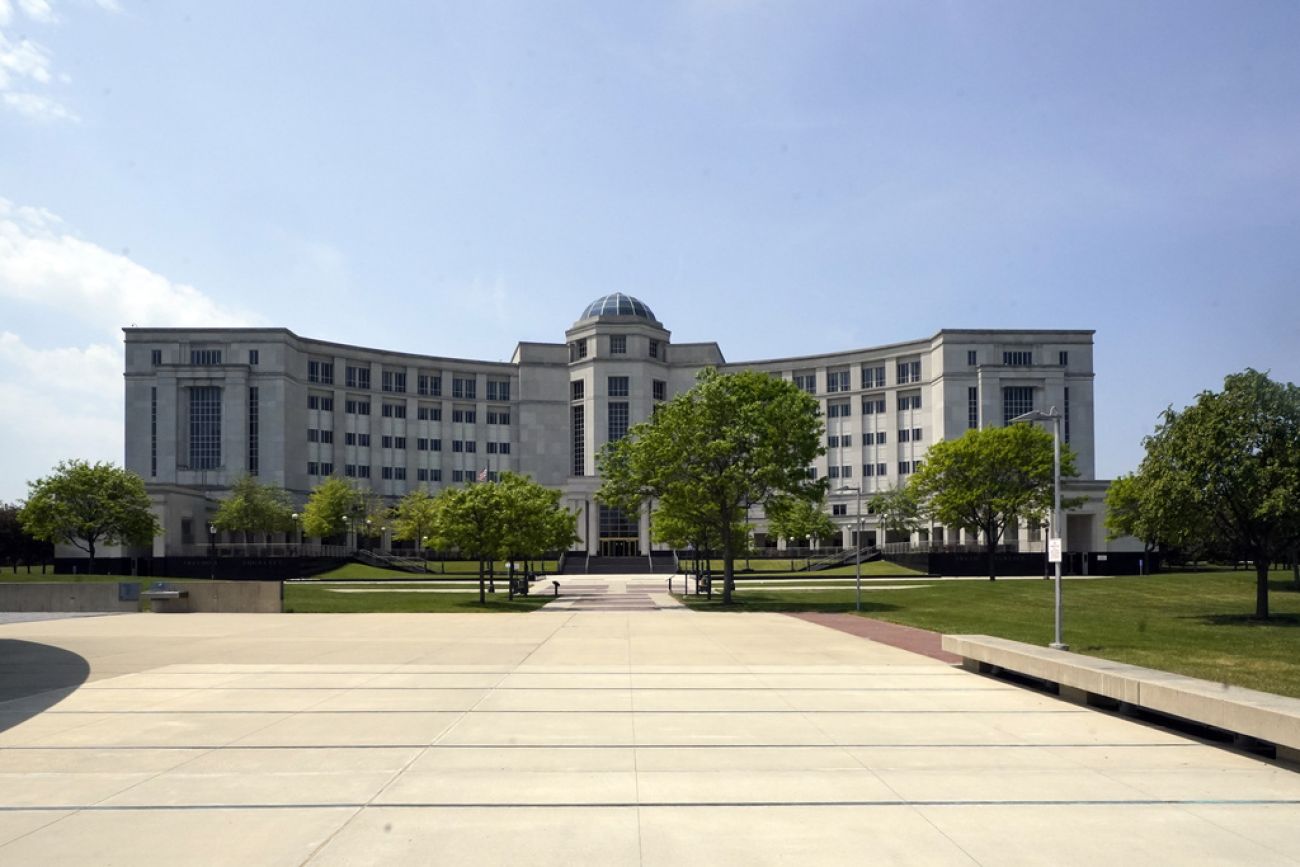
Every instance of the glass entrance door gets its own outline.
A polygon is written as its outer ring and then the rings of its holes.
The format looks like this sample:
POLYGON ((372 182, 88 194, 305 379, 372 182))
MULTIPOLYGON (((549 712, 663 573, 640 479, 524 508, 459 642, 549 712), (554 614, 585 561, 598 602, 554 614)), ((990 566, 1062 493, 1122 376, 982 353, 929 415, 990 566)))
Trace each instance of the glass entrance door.
POLYGON ((624 557, 639 556, 641 552, 639 546, 639 523, 637 515, 627 515, 616 508, 601 505, 599 516, 599 552, 601 556, 624 557))

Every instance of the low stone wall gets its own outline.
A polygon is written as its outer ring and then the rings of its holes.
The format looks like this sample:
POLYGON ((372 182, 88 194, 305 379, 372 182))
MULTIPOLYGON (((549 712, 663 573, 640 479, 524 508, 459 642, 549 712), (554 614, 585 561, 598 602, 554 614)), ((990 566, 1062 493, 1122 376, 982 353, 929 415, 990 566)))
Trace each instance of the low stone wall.
MULTIPOLYGON (((19 612, 129 612, 138 610, 138 597, 129 591, 122 593, 122 586, 117 583, 0 583, 0 611, 19 612)), ((135 582, 126 582, 126 588, 139 587, 135 582)))
MULTIPOLYGON (((282 581, 203 581, 185 583, 177 582, 169 583, 167 588, 183 592, 184 596, 176 599, 158 600, 152 604, 153 610, 162 613, 279 613, 283 611, 282 597, 282 581)), ((149 587, 145 587, 146 597, 149 587)))

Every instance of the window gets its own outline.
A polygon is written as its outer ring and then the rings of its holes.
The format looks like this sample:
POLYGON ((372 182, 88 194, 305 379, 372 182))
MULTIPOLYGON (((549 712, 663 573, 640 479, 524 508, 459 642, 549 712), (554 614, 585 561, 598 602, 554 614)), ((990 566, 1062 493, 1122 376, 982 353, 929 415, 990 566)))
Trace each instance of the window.
POLYGON ((881 396, 862 397, 862 411, 864 415, 879 414, 885 413, 885 398, 881 396))
POLYGON ((833 465, 828 467, 828 474, 829 478, 834 479, 840 479, 840 467, 833 465))
POLYGON ((463 453, 464 449, 464 442, 461 440, 452 440, 452 453, 463 453))
POLYGON ((1068 358, 1069 354, 1068 351, 1059 351, 1058 356, 1058 362, 1061 367, 1068 367, 1068 358))
POLYGON ((863 466, 863 477, 871 477, 875 475, 875 466, 871 464, 868 464, 863 466))
POLYGON ((876 436, 874 432, 864 432, 863 437, 863 445, 868 446, 875 445, 876 440, 876 436))
POLYGON ((359 433, 357 436, 357 446, 369 448, 371 444, 371 437, 369 433, 359 433))
POLYGON ((973 350, 969 350, 967 353, 967 362, 968 366, 977 366, 977 351, 973 350))
POLYGON ((496 424, 501 425, 509 425, 511 422, 510 412, 507 410, 493 410, 489 409, 487 412, 487 423, 490 425, 496 424))
MULTIPOLYGON (((151 386, 151 476, 156 477, 157 473, 157 388, 151 386)), ((252 389, 253 396, 255 396, 256 389, 252 389)), ((255 475, 255 471, 250 470, 251 473, 255 475)))
POLYGON ((842 465, 840 468, 841 478, 845 479, 849 479, 853 477, 853 469, 851 465, 842 465))
POLYGON ((571 406, 572 450, 572 476, 580 477, 585 475, 585 454, 584 407, 581 405, 571 406))
POLYGON ((832 516, 845 516, 847 513, 847 508, 846 504, 832 504, 832 516))
POLYGON ((381 438, 381 448, 387 449, 391 449, 393 446, 393 437, 390 435, 383 435, 381 438))
MULTIPOLYGON (((452 470, 452 479, 453 483, 462 482, 466 480, 466 473, 462 470, 452 470)), ((472 477, 472 471, 471 473, 471 479, 472 477)))
POLYGON ((613 376, 608 377, 607 388, 608 395, 612 397, 625 397, 629 395, 629 377, 623 376, 613 376))
POLYGON ((921 362, 918 360, 899 362, 897 365, 897 382, 899 385, 911 383, 919 383, 921 378, 921 362))
POLYGON ((887 431, 879 431, 876 435, 876 445, 883 445, 887 444, 887 431))
POLYGON ((333 384, 333 363, 331 362, 316 360, 308 360, 308 381, 312 383, 325 384, 333 384))
POLYGON ((844 370, 842 371, 832 371, 827 373, 827 393, 846 392, 851 389, 850 380, 850 370, 844 370))
POLYGON ((371 372, 369 367, 353 366, 349 365, 345 367, 345 387, 368 390, 371 386, 371 381, 370 376, 371 372))
POLYGON ((488 441, 486 445, 486 454, 498 454, 498 443, 492 441, 488 441))
POLYGON ((1029 366, 1033 364, 1032 357, 1032 351, 1003 351, 1003 364, 1007 366, 1029 366))
POLYGON ((162 349, 152 349, 150 354, 152 366, 158 366, 162 364, 162 349))
MULTIPOLYGON (((347 446, 356 446, 356 434, 352 432, 345 432, 344 444, 347 446)), ((310 439, 310 432, 309 434, 309 441, 310 439)))
POLYGON ((222 389, 217 386, 190 387, 189 450, 189 467, 193 470, 217 469, 221 464, 221 443, 222 389))
POLYGON ((472 409, 465 409, 453 409, 453 423, 476 423, 476 410, 472 409))
POLYGON ((308 462, 308 475, 315 476, 328 476, 333 474, 333 464, 330 462, 308 462))
POLYGON ((437 468, 419 468, 417 471, 417 480, 427 482, 431 481, 436 482, 441 482, 441 469, 437 468))
POLYGON ((476 399, 476 380, 472 378, 463 378, 453 377, 453 398, 462 399, 476 399))
POLYGON ((979 396, 977 387, 968 387, 968 429, 974 429, 978 428, 979 416, 979 396))
POLYGON ((827 404, 827 414, 828 418, 848 418, 851 414, 851 403, 847 400, 836 402, 831 402, 827 404))
POLYGON ((308 442, 313 443, 333 444, 333 430, 315 429, 308 429, 308 442))
MULTIPOLYGON (((258 445, 259 411, 258 401, 259 396, 257 387, 250 387, 248 392, 247 469, 250 476, 259 476, 259 452, 258 445)), ((155 416, 156 414, 156 396, 155 398, 155 416)), ((156 467, 153 474, 156 475, 156 467)))
POLYGON ((911 438, 912 442, 922 442, 922 428, 913 428, 911 432, 911 438))
POLYGON ((222 364, 222 351, 218 349, 191 349, 191 364, 199 366, 213 366, 222 364))
POLYGON ((405 404, 384 402, 382 405, 382 417, 404 419, 407 417, 407 408, 405 404))
POLYGON ((499 442, 499 454, 507 455, 511 453, 511 442, 499 442))
POLYGON ((587 357, 588 353, 587 342, 586 338, 569 344, 570 356, 570 361, 573 362, 587 357))
POLYGON ((817 469, 815 466, 807 467, 807 477, 811 480, 817 480, 817 469))
POLYGON ((650 358, 658 359, 660 356, 660 344, 658 340, 652 339, 649 342, 649 348, 648 353, 650 358))
POLYGON ((840 445, 840 437, 836 435, 830 435, 827 439, 827 444, 828 448, 838 448, 840 445))
POLYGON ((610 354, 626 354, 626 335, 611 335, 609 339, 610 341, 610 354))
POLYGON ((922 399, 920 394, 900 395, 898 399, 898 407, 899 411, 914 410, 918 410, 922 408, 922 399))
POLYGON ((397 371, 383 370, 381 374, 381 390, 385 392, 396 393, 406 393, 406 372, 402 371, 397 371))
POLYGON ((584 380, 573 380, 571 383, 571 400, 576 401, 584 399, 585 385, 584 380))
POLYGON ((477 449, 476 447, 477 445, 476 441, 470 440, 464 441, 464 449, 465 453, 476 453, 477 449))
POLYGON ((658 380, 652 380, 652 396, 654 401, 666 401, 666 381, 658 380))
POLYGON ((1010 424, 1012 419, 1034 409, 1034 387, 1022 386, 1009 386, 1003 388, 1003 421, 1004 425, 1010 424))
POLYGON ((494 401, 510 401, 510 380, 497 380, 489 379, 486 384, 486 392, 487 400, 494 401))
POLYGON ((798 373, 793 375, 793 384, 799 389, 811 394, 816 394, 816 377, 815 373, 810 373, 800 374, 798 373))
POLYGON ((417 379, 417 391, 420 396, 441 396, 441 375, 418 374, 417 379))
POLYGON ((882 477, 887 475, 887 463, 878 463, 876 466, 876 475, 882 477))
POLYGON ((608 407, 608 441, 612 442, 620 440, 626 435, 629 424, 629 406, 627 402, 609 402, 608 407))
POLYGON ((345 411, 348 414, 361 415, 370 415, 371 406, 369 401, 353 399, 346 399, 345 406, 345 411))
POLYGON ((898 441, 901 443, 905 443, 910 441, 910 429, 900 429, 898 432, 898 441))
POLYGON ((1064 390, 1064 395, 1063 438, 1066 443, 1070 443, 1070 390, 1067 386, 1064 390))
POLYGON ((841 436, 841 442, 842 446, 846 447, 850 447, 852 444, 852 435, 846 434, 841 436))
POLYGON ((906 475, 910 474, 912 467, 910 462, 906 461, 900 461, 898 464, 898 471, 899 475, 906 475))
POLYGON ((308 409, 333 412, 333 400, 332 396, 309 394, 308 399, 308 409))
POLYGON ((421 405, 417 407, 417 419, 427 421, 441 421, 441 407, 426 405, 421 405))
POLYGON ((406 467, 400 467, 384 466, 381 471, 382 479, 387 480, 405 481, 406 477, 406 467))
POLYGON ((883 388, 885 385, 885 366, 864 366, 861 368, 862 380, 862 386, 864 389, 871 388, 883 388))

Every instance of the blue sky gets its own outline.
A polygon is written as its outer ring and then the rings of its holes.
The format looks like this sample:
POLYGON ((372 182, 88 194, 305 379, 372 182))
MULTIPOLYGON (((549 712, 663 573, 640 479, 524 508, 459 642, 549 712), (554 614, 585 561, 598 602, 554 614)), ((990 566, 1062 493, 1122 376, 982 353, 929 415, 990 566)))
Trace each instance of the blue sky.
POLYGON ((556 341, 591 298, 616 290, 642 297, 680 340, 717 340, 732 361, 856 347, 926 336, 943 327, 1096 328, 1097 474, 1107 477, 1135 468, 1158 414, 1248 365, 1300 381, 1300 3, 954 2, 373 3, 0 0, 0 501, 23 498, 27 482, 68 456, 122 461, 121 326, 255 323, 286 326, 307 336, 441 355, 506 360, 517 340, 556 341))

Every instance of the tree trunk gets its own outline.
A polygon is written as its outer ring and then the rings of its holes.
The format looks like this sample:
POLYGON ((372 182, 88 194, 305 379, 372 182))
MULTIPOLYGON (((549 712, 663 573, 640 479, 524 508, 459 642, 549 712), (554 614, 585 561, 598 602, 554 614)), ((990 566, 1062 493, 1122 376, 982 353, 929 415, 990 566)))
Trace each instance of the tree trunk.
POLYGON ((1256 556, 1255 563, 1257 579, 1256 596, 1256 607, 1255 618, 1265 620, 1269 619, 1269 600, 1268 596, 1269 560, 1267 556, 1256 556))
POLYGON ((481 558, 478 562, 478 569, 480 600, 480 604, 486 604, 486 591, 484 571, 484 562, 481 558))
POLYGON ((997 538, 987 527, 985 530, 988 573, 990 582, 996 580, 995 558, 996 556, 997 538))
POLYGON ((728 520, 722 534, 724 565, 723 604, 729 606, 732 602, 732 582, 734 563, 734 556, 732 535, 730 521, 728 520))
POLYGON ((90 575, 94 574, 95 562, 95 543, 93 539, 88 539, 87 549, 89 557, 87 574, 90 575))

